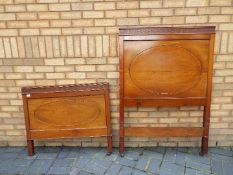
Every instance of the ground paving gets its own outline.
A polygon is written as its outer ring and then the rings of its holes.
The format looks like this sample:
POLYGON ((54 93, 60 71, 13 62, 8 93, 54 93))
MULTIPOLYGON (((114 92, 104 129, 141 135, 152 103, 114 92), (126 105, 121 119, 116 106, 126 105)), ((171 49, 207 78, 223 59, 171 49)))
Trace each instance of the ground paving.
POLYGON ((199 156, 199 148, 166 148, 162 147, 146 148, 127 148, 124 157, 119 156, 117 149, 114 149, 112 154, 110 156, 106 155, 106 148, 91 148, 69 147, 36 147, 36 154, 31 157, 27 156, 27 149, 24 147, 0 147, 0 174, 9 175, 14 174, 43 175, 41 174, 62 175, 139 175, 233 175, 233 148, 229 147, 225 148, 209 148, 209 154, 205 156, 199 156))

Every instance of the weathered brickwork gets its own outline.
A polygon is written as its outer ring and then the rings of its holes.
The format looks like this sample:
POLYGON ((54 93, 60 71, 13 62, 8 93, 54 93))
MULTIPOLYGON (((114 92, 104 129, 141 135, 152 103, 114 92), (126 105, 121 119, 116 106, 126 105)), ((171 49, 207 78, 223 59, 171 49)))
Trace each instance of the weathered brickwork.
MULTIPOLYGON (((216 35, 212 106, 210 132, 210 146, 233 146, 233 0, 144 0, 140 1, 132 0, 128 1, 120 0, 0 0, 0 146, 25 145, 25 133, 23 111, 20 90, 22 86, 47 85, 78 83, 86 83, 108 81, 111 86, 111 113, 114 138, 114 146, 118 146, 119 112, 119 85, 118 28, 127 25, 166 26, 183 26, 212 25, 216 26, 217 31, 216 35)), ((126 125, 147 126, 200 126, 202 121, 200 107, 154 108, 128 108, 125 114, 126 125)), ((200 139, 181 138, 126 138, 126 146, 200 146, 200 139)), ((77 139, 38 141, 36 145, 61 145, 102 146, 106 143, 102 138, 88 139, 77 139)))

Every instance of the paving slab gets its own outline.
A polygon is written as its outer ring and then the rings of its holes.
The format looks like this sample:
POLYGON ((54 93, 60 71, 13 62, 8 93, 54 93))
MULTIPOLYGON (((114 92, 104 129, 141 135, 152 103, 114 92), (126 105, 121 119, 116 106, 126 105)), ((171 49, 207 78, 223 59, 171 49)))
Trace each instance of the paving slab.
POLYGON ((106 175, 118 175, 120 170, 121 170, 122 166, 118 164, 113 163, 107 170, 105 174, 106 175))
POLYGON ((146 171, 148 171, 148 172, 157 174, 159 171, 160 165, 161 167, 162 160, 155 159, 151 159, 147 169, 146 171))
POLYGON ((26 173, 31 174, 46 174, 49 170, 52 165, 52 163, 55 161, 52 159, 36 159, 36 161, 35 159, 29 168, 28 166, 26 173))
POLYGON ((116 162, 122 165, 129 167, 135 167, 136 163, 136 161, 129 159, 126 157, 124 157, 118 156, 116 160, 116 162))
POLYGON ((80 157, 75 161, 74 166, 77 167, 82 168, 88 164, 88 161, 89 163, 92 159, 88 157, 80 157))
POLYGON ((105 167, 101 166, 95 162, 93 161, 90 162, 90 163, 86 165, 83 169, 87 171, 88 172, 98 175, 104 175, 104 174, 107 170, 105 167))
POLYGON ((69 175, 71 171, 71 167, 56 167, 52 166, 49 170, 47 174, 52 175, 69 175))
POLYGON ((57 159, 53 162, 53 166, 56 167, 72 167, 74 163, 75 160, 73 159, 57 159))
POLYGON ((135 168, 143 171, 146 170, 147 167, 149 166, 150 158, 143 156, 142 158, 141 156, 139 160, 138 160, 135 168))
POLYGON ((119 156, 117 148, 113 149, 113 153, 108 156, 105 148, 92 148, 70 147, 36 147, 36 154, 33 156, 27 156, 27 149, 24 147, 0 147, 0 174, 5 175, 13 175, 17 174, 32 175, 63 175, 67 174, 72 175, 146 175, 233 175, 233 147, 217 148, 210 148, 209 154, 205 156, 200 156, 199 154, 200 148, 171 148, 161 147, 139 148, 134 148, 126 149, 125 156, 123 157, 119 156))
POLYGON ((133 169, 131 167, 123 166, 118 175, 131 175, 133 171, 133 169))

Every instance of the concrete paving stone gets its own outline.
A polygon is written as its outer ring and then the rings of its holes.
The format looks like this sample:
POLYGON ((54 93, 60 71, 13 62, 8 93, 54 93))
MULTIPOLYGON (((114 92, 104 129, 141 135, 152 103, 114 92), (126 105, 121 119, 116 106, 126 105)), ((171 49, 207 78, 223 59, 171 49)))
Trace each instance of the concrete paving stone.
POLYGON ((88 148, 83 148, 79 151, 86 154, 90 154, 95 155, 96 154, 104 148, 98 148, 92 147, 94 148, 90 147, 86 147, 88 148))
POLYGON ((210 163, 210 157, 206 156, 202 156, 194 154, 186 154, 186 159, 185 157, 186 161, 191 161, 195 162, 209 165, 210 163))
POLYGON ((59 159, 63 159, 68 158, 68 157, 71 152, 73 148, 74 147, 63 147, 59 153, 58 154, 57 158, 59 159))
POLYGON ((36 159, 27 170, 27 173, 30 174, 43 174, 47 173, 54 160, 52 159, 36 159))
POLYGON ((3 153, 5 153, 7 148, 9 147, 0 147, 0 154, 3 153))
POLYGON ((137 160, 136 167, 134 168, 141 170, 145 170, 149 164, 150 159, 148 157, 144 157, 144 155, 142 158, 142 155, 138 161, 137 160))
POLYGON ((175 160, 175 164, 182 166, 185 166, 186 162, 186 154, 185 154, 181 152, 177 153, 175 160))
POLYGON ((33 175, 46 174, 69 174, 74 175, 78 174, 89 175, 96 175, 100 174, 109 175, 121 174, 125 175, 130 174, 135 175, 139 174, 156 175, 168 175, 172 173, 175 175, 183 175, 185 171, 185 175, 233 175, 233 164, 232 147, 224 148, 224 151, 221 151, 222 148, 215 149, 207 156, 202 157, 195 153, 198 149, 193 149, 187 148, 183 149, 177 148, 145 148, 147 149, 139 148, 133 148, 127 149, 125 157, 119 157, 117 149, 113 149, 113 154, 109 156, 106 156, 106 148, 91 148, 69 147, 60 147, 62 148, 52 147, 47 148, 41 147, 41 151, 37 152, 34 156, 27 156, 27 151, 26 147, 23 147, 8 149, 8 147, 0 147, 0 174, 8 175, 23 174, 33 175))
POLYGON ((208 172, 203 172, 189 168, 186 168, 185 173, 185 175, 215 175, 217 174, 206 173, 208 172))
POLYGON ((92 160, 93 159, 91 159, 88 157, 80 157, 75 161, 74 166, 76 167, 83 168, 86 164, 92 160))
POLYGON ((185 167, 184 166, 180 166, 170 162, 162 162, 161 168, 159 169, 166 171, 170 171, 174 173, 175 172, 178 174, 184 174, 185 167))
POLYGON ((211 172, 216 174, 221 175, 223 174, 223 171, 222 160, 212 159, 211 162, 211 172))
POLYGON ((23 151, 24 150, 26 150, 25 147, 7 147, 5 150, 5 152, 10 153, 19 153, 23 151))
POLYGON ((61 151, 57 156, 58 159, 64 159, 67 158, 74 159, 77 157, 69 157, 70 152, 65 152, 61 151))
MULTIPOLYGON (((78 152, 70 151, 72 152, 68 153, 67 157, 64 158, 71 159, 76 159, 80 157, 85 156, 85 154, 77 151, 78 152)), ((87 156, 90 157, 90 155, 87 156)))
POLYGON ((208 165, 200 163, 194 162, 189 161, 189 162, 186 163, 186 167, 187 167, 201 171, 208 172, 210 172, 210 165, 208 165))
POLYGON ((102 149, 94 155, 96 156, 94 157, 97 157, 101 159, 103 159, 107 156, 107 152, 108 153, 106 149, 102 149))
POLYGON ((80 175, 95 175, 95 174, 88 172, 87 172, 83 170, 82 170, 77 174, 80 175))
POLYGON ((232 147, 230 146, 228 147, 220 147, 220 149, 228 150, 233 151, 233 145, 232 147))
POLYGON ((77 147, 69 147, 64 150, 71 152, 69 153, 73 154, 72 153, 76 154, 77 153, 81 153, 82 149, 83 148, 77 147))
POLYGON ((23 149, 23 150, 18 153, 20 154, 28 154, 28 149, 27 148, 23 149))
POLYGON ((115 161, 117 159, 118 155, 118 151, 113 150, 113 151, 111 155, 104 156, 106 157, 103 159, 110 161, 115 161))
POLYGON ((187 153, 188 153, 188 148, 186 147, 178 147, 177 150, 178 152, 187 153))
POLYGON ((133 170, 132 168, 126 166, 122 166, 122 168, 119 173, 118 175, 131 175, 133 170))
POLYGON ((84 170, 91 173, 98 175, 103 175, 106 171, 107 169, 103 167, 98 165, 99 164, 95 164, 97 163, 92 161, 88 163, 87 163, 85 167, 82 169, 84 170))
POLYGON ((233 156, 232 153, 233 155, 233 152, 230 150, 218 148, 210 148, 209 151, 209 153, 213 154, 217 154, 222 155, 229 156, 229 155, 233 156))
POLYGON ((148 147, 144 150, 148 150, 157 152, 163 154, 165 153, 166 149, 165 147, 148 147))
POLYGON ((131 151, 127 151, 125 154, 125 157, 128 159, 136 161, 138 160, 142 152, 131 151))
POLYGON ((153 151, 149 150, 144 150, 141 155, 142 156, 148 157, 156 159, 162 159, 163 158, 163 154, 153 151))
POLYGON ((27 151, 26 153, 19 153, 17 157, 15 158, 20 159, 36 159, 38 155, 36 154, 35 154, 32 156, 28 156, 28 155, 27 151))
POLYGON ((39 153, 35 151, 35 154, 32 156, 28 156, 28 149, 24 149, 19 153, 17 158, 29 159, 33 159, 37 158, 38 154, 39 153))
POLYGON ((15 175, 15 174, 19 175, 23 174, 22 175, 26 174, 27 167, 23 166, 16 166, 12 167, 8 168, 10 167, 0 167, 0 173, 4 174, 5 175, 9 174, 11 175, 15 175))
POLYGON ((82 171, 80 168, 72 168, 70 172, 70 175, 78 175, 79 172, 82 171))
MULTIPOLYGON (((145 150, 147 150, 143 147, 134 147, 134 149, 133 147, 131 151, 138 152, 140 153, 144 151, 145 150)), ((147 148, 147 147, 146 146, 146 148, 147 148)), ((150 148, 150 147, 149 146, 149 148, 150 148)), ((154 146, 154 148, 155 148, 155 147, 154 146)))
POLYGON ((28 166, 35 160, 33 159, 15 159, 13 163, 13 166, 28 166))
POLYGON ((175 162, 176 158, 176 154, 177 155, 175 152, 166 152, 163 159, 164 161, 175 162))
POLYGON ((143 171, 137 170, 134 169, 132 173, 132 175, 147 175, 147 173, 143 171))
POLYGON ((160 165, 161 165, 162 161, 157 159, 151 159, 149 163, 148 167, 146 171, 150 172, 151 173, 156 173, 154 174, 158 173, 160 165))
POLYGON ((222 160, 223 162, 224 165, 227 161, 227 163, 231 163, 233 166, 233 157, 227 157, 229 158, 225 160, 225 159, 222 160))
POLYGON ((8 166, 6 167, 10 166, 9 167, 13 166, 13 164, 15 160, 16 159, 9 158, 11 159, 1 159, 0 162, 0 167, 3 167, 8 166))
POLYGON ((233 157, 227 156, 217 154, 213 154, 209 157, 212 159, 215 159, 220 160, 232 162, 233 158, 233 157))
POLYGON ((184 175, 184 171, 183 173, 181 172, 169 171, 165 169, 161 169, 159 172, 159 175, 184 175))
MULTIPOLYGON (((210 175, 209 173, 206 173, 206 172, 200 172, 200 171, 197 171, 197 175, 210 175)), ((213 175, 211 174, 211 175, 213 175)))
POLYGON ((13 158, 11 159, 16 158, 17 158, 19 153, 1 153, 0 155, 0 159, 8 159, 13 158))
POLYGON ((200 148, 188 147, 187 150, 188 148, 187 153, 190 154, 199 155, 200 151, 201 151, 200 148))
POLYGON ((37 156, 38 154, 37 158, 40 159, 56 159, 58 155, 58 153, 38 153, 37 156))
POLYGON ((113 163, 112 162, 101 158, 96 158, 94 159, 93 159, 91 163, 94 163, 105 168, 111 167, 109 166, 113 163))
POLYGON ((63 147, 46 147, 42 146, 44 147, 35 147, 35 152, 42 153, 57 153, 61 151, 63 147))
POLYGON ((117 175, 119 172, 121 168, 121 165, 117 164, 115 164, 115 163, 111 165, 107 170, 105 174, 106 175, 117 175))
POLYGON ((48 172, 49 175, 69 175, 71 170, 71 167, 56 167, 52 166, 52 168, 51 166, 48 172))
POLYGON ((233 163, 231 162, 224 162, 223 165, 223 171, 224 173, 222 174, 227 175, 233 175, 233 163))
POLYGON ((175 147, 166 147, 165 149, 165 153, 176 153, 177 152, 177 148, 175 147))
POLYGON ((81 149, 79 147, 75 147, 69 146, 67 147, 62 147, 60 152, 67 152, 74 151, 78 151, 81 149))
POLYGON ((127 157, 122 157, 118 156, 116 160, 116 162, 122 165, 130 167, 135 167, 136 163, 137 162, 132 160, 125 158, 127 157))
POLYGON ((89 158, 92 159, 95 157, 96 153, 89 153, 91 152, 85 153, 84 151, 80 150, 80 152, 76 152, 76 156, 77 158, 80 157, 84 157, 84 156, 89 158))
POLYGON ((73 159, 57 159, 53 162, 53 166, 56 167, 71 167, 73 164, 75 160, 73 159))
MULTIPOLYGON (((145 149, 142 147, 133 147, 131 148, 126 148, 126 151, 141 152, 143 152, 145 149)), ((154 147, 145 147, 148 148, 156 148, 154 147)))
POLYGON ((197 173, 197 171, 193 169, 189 168, 186 168, 185 171, 185 175, 196 175, 197 173))

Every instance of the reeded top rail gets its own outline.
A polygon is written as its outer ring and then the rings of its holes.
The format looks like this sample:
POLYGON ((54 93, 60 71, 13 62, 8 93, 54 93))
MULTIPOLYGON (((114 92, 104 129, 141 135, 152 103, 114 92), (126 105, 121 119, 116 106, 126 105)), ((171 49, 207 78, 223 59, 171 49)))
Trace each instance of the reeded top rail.
POLYGON ((64 92, 85 91, 90 91, 94 90, 95 91, 97 90, 108 89, 109 85, 109 84, 104 82, 102 83, 98 83, 80 84, 69 84, 65 85, 47 86, 39 86, 27 87, 23 87, 21 91, 22 91, 22 94, 26 94, 31 93, 29 94, 37 93, 41 93, 58 92, 64 92))
POLYGON ((119 31, 120 29, 119 35, 122 36, 127 36, 132 35, 130 36, 139 35, 145 35, 164 34, 208 34, 215 33, 215 26, 200 26, 196 27, 197 26, 193 27, 129 27, 120 28, 119 31))

